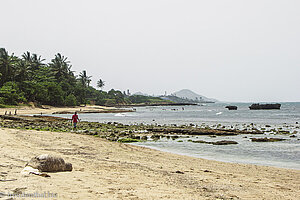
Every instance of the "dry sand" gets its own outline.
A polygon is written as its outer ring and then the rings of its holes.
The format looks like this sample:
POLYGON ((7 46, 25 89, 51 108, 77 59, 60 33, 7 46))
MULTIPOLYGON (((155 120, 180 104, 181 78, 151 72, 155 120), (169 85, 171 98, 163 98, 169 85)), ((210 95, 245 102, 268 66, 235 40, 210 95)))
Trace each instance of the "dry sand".
MULTIPOLYGON (((141 147, 107 141, 97 137, 69 133, 65 133, 8 129, 0 128, 0 193, 22 193, 28 194, 36 192, 40 194, 46 192, 57 193, 58 197, 53 199, 300 199, 300 170, 294 170, 252 165, 227 163, 208 160, 173 154, 141 147), (63 157, 65 161, 73 163, 73 172, 48 173, 51 177, 47 178, 34 175, 24 176, 20 174, 26 163, 33 157, 42 154, 51 154, 63 157)), ((35 198, 15 198, 19 199, 37 199, 35 198)), ((9 199, 7 196, 0 199, 9 199)))
POLYGON ((11 113, 13 115, 15 114, 15 110, 17 110, 17 114, 19 115, 28 114, 51 114, 55 112, 59 112, 66 111, 71 112, 80 111, 84 112, 85 111, 99 111, 108 110, 112 110, 116 109, 113 107, 109 107, 93 105, 89 105, 85 106, 67 107, 59 107, 47 106, 43 106, 43 108, 24 106, 22 106, 14 108, 0 108, 0 115, 4 115, 6 111, 7 114, 11 113))

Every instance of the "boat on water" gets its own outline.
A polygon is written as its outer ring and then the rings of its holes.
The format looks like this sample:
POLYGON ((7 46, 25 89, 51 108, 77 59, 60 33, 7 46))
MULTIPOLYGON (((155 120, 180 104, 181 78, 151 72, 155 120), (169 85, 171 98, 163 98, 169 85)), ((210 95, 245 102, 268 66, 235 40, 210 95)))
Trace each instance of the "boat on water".
POLYGON ((254 110, 269 109, 280 109, 281 105, 282 104, 277 103, 273 104, 261 104, 257 103, 255 104, 251 104, 253 105, 249 106, 250 110, 254 110))

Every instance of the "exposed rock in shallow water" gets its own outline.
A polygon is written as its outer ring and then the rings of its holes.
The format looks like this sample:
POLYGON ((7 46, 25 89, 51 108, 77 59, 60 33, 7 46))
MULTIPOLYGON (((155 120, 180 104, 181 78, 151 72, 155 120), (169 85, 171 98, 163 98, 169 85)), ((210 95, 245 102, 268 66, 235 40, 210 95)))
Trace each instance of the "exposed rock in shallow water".
POLYGON ((233 129, 235 130, 229 130, 221 129, 223 130, 218 129, 200 128, 162 128, 156 127, 154 128, 148 128, 147 131, 157 133, 171 134, 173 133, 185 135, 215 135, 219 136, 222 135, 226 136, 242 134, 263 134, 263 132, 256 129, 252 131, 244 131, 233 129))
POLYGON ((253 104, 250 106, 248 107, 252 110, 256 110, 267 109, 280 109, 281 105, 282 104, 277 103, 275 104, 253 104))
POLYGON ((234 144, 238 144, 238 142, 234 141, 225 140, 214 142, 209 142, 201 140, 198 140, 194 141, 190 140, 190 142, 197 143, 214 144, 212 145, 225 145, 234 144))
POLYGON ((148 139, 147 136, 143 136, 142 135, 141 140, 147 140, 148 139))
POLYGON ((224 107, 227 108, 229 110, 237 110, 238 107, 236 106, 228 106, 224 107))
POLYGON ((270 138, 264 137, 266 138, 250 138, 252 142, 270 142, 283 141, 287 139, 279 138, 270 138))
POLYGON ((222 141, 212 142, 213 145, 226 145, 233 144, 237 144, 239 143, 235 141, 231 141, 223 140, 222 141))

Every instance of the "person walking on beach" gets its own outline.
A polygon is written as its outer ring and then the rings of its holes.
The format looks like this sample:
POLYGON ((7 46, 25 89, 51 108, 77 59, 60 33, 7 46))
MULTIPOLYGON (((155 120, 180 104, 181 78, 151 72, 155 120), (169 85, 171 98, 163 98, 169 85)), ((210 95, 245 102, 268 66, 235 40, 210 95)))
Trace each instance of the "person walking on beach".
POLYGON ((72 116, 72 120, 74 127, 75 130, 77 126, 77 122, 81 120, 78 118, 77 112, 74 112, 76 113, 72 116))

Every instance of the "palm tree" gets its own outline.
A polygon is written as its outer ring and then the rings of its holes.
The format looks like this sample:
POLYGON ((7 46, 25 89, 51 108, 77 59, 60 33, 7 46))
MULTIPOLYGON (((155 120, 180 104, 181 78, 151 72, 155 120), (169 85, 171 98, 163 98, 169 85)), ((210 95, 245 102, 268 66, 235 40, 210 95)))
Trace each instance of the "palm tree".
POLYGON ((24 60, 29 63, 31 71, 35 71, 40 69, 43 65, 44 66, 46 65, 43 63, 45 60, 46 59, 42 59, 41 56, 36 55, 38 54, 32 54, 31 56, 31 53, 27 51, 27 52, 22 55, 23 60, 24 60))
POLYGON ((30 64, 27 62, 23 60, 19 60, 16 64, 16 68, 15 77, 16 81, 20 82, 24 81, 29 80, 29 75, 30 77, 31 71, 30 64))
POLYGON ((105 86, 105 81, 104 81, 101 79, 99 79, 97 83, 97 87, 101 89, 100 90, 105 86))
POLYGON ((9 55, 8 53, 4 48, 0 48, 0 72, 1 76, 0 85, 2 85, 6 82, 9 81, 13 81, 15 77, 15 73, 14 75, 15 69, 15 65, 18 58, 13 55, 15 54, 9 55))
POLYGON ((69 82, 69 81, 73 81, 73 80, 75 77, 72 70, 71 72, 71 68, 73 66, 69 64, 71 63, 66 59, 68 58, 63 56, 59 53, 57 54, 56 54, 54 59, 51 60, 51 63, 49 63, 49 66, 52 72, 52 73, 58 82, 65 80, 69 82))
POLYGON ((79 75, 80 78, 79 79, 84 87, 89 87, 91 81, 91 77, 93 76, 87 76, 86 70, 83 70, 79 75))

